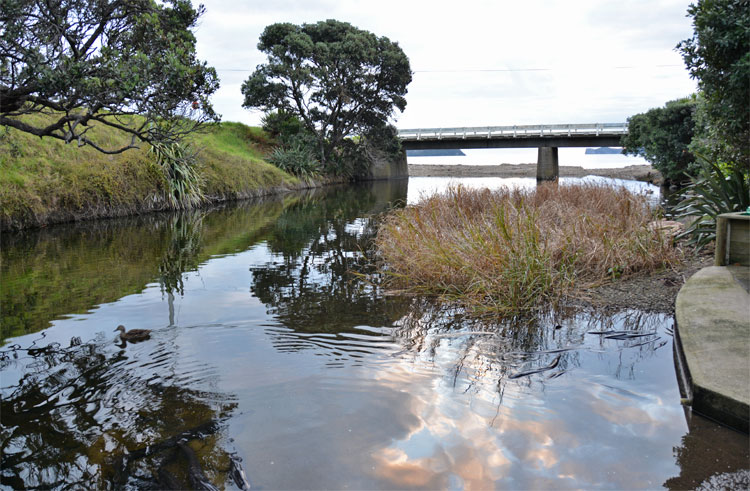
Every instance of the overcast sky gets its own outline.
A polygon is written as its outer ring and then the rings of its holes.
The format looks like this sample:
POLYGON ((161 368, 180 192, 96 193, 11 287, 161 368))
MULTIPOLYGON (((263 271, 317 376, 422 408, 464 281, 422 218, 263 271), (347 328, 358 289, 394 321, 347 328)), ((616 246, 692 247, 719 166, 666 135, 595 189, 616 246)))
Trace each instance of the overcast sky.
POLYGON ((408 88, 406 111, 396 114, 395 123, 400 128, 560 123, 621 122, 630 116, 697 90, 674 46, 692 34, 691 20, 685 16, 690 0, 496 0, 492 1, 390 0, 198 0, 207 8, 196 31, 199 57, 217 69, 222 87, 213 97, 214 105, 225 121, 239 121, 257 126, 262 114, 242 108, 241 84, 266 57, 256 47, 263 28, 275 22, 312 23, 330 18, 340 20, 398 42, 409 58, 414 76, 408 88))

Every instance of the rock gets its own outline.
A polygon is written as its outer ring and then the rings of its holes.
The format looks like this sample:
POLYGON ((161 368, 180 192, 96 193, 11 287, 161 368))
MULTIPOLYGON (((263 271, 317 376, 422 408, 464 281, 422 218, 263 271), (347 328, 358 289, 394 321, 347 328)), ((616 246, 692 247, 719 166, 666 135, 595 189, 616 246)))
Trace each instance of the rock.
POLYGON ((684 225, 680 222, 669 220, 659 220, 648 223, 648 229, 659 231, 671 237, 675 236, 684 230, 684 225))
POLYGON ((711 477, 702 483, 695 489, 705 491, 733 489, 746 489, 750 488, 750 471, 746 470, 736 471, 738 472, 717 474, 711 477))

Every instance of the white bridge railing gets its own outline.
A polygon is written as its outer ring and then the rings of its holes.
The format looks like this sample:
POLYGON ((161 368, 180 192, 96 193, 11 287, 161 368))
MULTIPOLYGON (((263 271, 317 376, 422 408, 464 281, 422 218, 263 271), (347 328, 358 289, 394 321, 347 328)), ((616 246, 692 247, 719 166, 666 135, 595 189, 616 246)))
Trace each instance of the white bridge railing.
POLYGON ((523 125, 483 127, 436 128, 402 129, 398 130, 398 137, 402 140, 430 140, 453 139, 477 139, 541 137, 620 135, 628 134, 627 123, 595 123, 593 124, 561 124, 539 125, 523 125))

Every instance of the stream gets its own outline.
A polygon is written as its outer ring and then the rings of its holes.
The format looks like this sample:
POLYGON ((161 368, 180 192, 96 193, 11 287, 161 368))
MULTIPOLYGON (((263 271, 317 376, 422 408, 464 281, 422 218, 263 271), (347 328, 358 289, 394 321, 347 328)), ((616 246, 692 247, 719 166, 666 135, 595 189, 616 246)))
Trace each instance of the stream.
POLYGON ((34 488, 162 489, 171 487, 285 489, 593 489, 692 488, 714 474, 748 467, 748 438, 691 413, 682 405, 673 360, 673 317, 633 310, 611 313, 564 309, 524 320, 471 319, 460 310, 425 298, 390 295, 374 284, 371 247, 380 214, 447 184, 429 177, 337 187, 191 211, 68 224, 0 236, 0 325, 3 341, 0 350, 0 485, 7 489, 34 488), (119 325, 153 331, 146 342, 122 344, 113 330, 119 325))

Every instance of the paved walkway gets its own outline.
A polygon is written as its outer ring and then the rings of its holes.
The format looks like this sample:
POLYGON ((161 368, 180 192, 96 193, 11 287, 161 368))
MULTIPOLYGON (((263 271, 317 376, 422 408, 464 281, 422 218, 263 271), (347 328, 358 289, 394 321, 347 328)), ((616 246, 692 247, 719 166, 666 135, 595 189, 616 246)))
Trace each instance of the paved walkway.
POLYGON ((750 293, 750 266, 712 266, 700 270, 687 281, 676 298, 677 341, 682 364, 692 390, 692 408, 697 412, 747 433, 750 420, 750 293))

